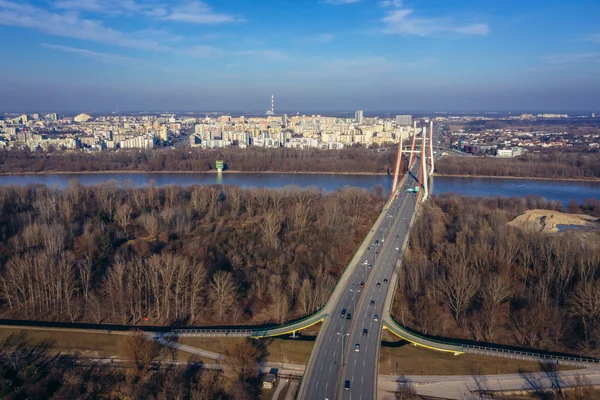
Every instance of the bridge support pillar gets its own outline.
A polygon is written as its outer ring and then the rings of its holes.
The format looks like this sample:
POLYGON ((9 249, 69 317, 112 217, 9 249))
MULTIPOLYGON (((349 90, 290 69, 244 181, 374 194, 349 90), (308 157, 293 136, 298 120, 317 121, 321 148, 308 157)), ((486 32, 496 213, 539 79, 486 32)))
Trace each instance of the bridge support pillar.
POLYGON ((416 120, 415 122, 415 127, 413 133, 411 148, 411 153, 410 153, 408 169, 410 170, 413 164, 414 154, 413 156, 415 149, 417 132, 416 129, 416 120))
POLYGON ((395 194, 397 187, 399 176, 400 168, 402 160, 403 148, 403 143, 402 136, 400 139, 397 157, 393 182, 392 191, 392 195, 395 194))
POLYGON ((434 163, 433 142, 433 120, 431 120, 430 123, 429 149, 430 165, 430 175, 434 173, 434 163))
POLYGON ((426 156, 427 154, 426 147, 427 129, 428 128, 424 127, 422 133, 422 137, 423 139, 421 148, 422 152, 421 159, 423 170, 423 189, 424 187, 423 200, 427 199, 429 193, 428 190, 428 183, 427 162, 427 158, 426 156))
POLYGON ((296 337, 296 331, 293 331, 292 333, 293 335, 294 340, 296 337))

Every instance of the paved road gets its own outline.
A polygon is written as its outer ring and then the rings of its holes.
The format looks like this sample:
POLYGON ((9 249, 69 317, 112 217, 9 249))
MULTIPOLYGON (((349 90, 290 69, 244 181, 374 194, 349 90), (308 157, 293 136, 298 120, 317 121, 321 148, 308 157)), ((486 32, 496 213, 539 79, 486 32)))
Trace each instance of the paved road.
MULTIPOLYGON (((357 309, 355 323, 356 327, 350 335, 350 343, 345 352, 345 364, 342 375, 342 399, 367 400, 375 397, 379 356, 379 348, 381 340, 382 320, 386 295, 393 285, 392 275, 409 230, 409 222, 415 212, 416 200, 416 195, 407 192, 407 188, 417 186, 414 175, 405 179, 399 189, 401 200, 390 210, 393 217, 389 219, 393 223, 383 245, 380 249, 380 254, 371 277, 365 287, 365 294, 357 309), (349 388, 345 387, 349 382, 349 388)), ((417 172, 416 165, 412 172, 417 172)))
POLYGON ((589 368, 583 370, 565 371, 553 373, 506 374, 500 375, 486 375, 474 377, 470 375, 462 376, 405 376, 401 377, 391 376, 380 376, 379 381, 379 390, 378 399, 395 399, 394 391, 398 388, 398 379, 404 380, 410 383, 419 395, 451 399, 460 399, 471 398, 470 394, 474 391, 480 390, 493 391, 513 391, 556 388, 577 385, 576 375, 584 376, 590 385, 600 385, 600 368, 589 368))
MULTIPOLYGON (((387 204, 384 217, 374 226, 375 234, 369 249, 365 249, 360 258, 360 264, 342 285, 340 294, 331 305, 330 317, 326 319, 319 334, 311 355, 308 371, 302 383, 301 394, 302 399, 334 399, 338 391, 343 389, 337 387, 340 382, 342 354, 353 352, 355 341, 355 332, 361 332, 366 323, 364 307, 368 305, 371 299, 376 299, 376 308, 381 309, 385 295, 385 288, 375 294, 373 287, 375 283, 371 276, 375 275, 383 284, 383 276, 391 277, 391 272, 385 268, 391 261, 394 254, 399 254, 395 249, 403 238, 395 238, 389 231, 399 232, 401 224, 397 216, 398 209, 408 212, 410 205, 406 209, 405 204, 415 203, 415 195, 406 193, 408 187, 407 178, 400 183, 405 186, 399 191, 402 195, 387 204), (342 316, 342 310, 346 310, 346 315, 342 316), (347 313, 351 313, 351 319, 347 318, 347 313), (379 241, 379 245, 375 245, 375 240, 379 241), (394 240, 387 240, 390 236, 394 240), (391 213, 392 217, 387 216, 391 213)), ((378 331, 381 327, 378 321, 368 325, 373 331, 373 344, 377 339, 378 331)), ((372 351, 377 351, 378 343, 372 345, 372 351)), ((373 308, 369 308, 371 321, 373 308)), ((366 370, 376 374, 376 370, 366 370)), ((415 186, 414 181, 409 185, 415 186)))
POLYGON ((298 387, 298 381, 295 381, 295 380, 290 383, 289 388, 286 395, 285 400, 294 400, 298 387))
POLYGON ((280 394, 287 385, 288 381, 287 379, 279 379, 278 382, 277 386, 273 394, 272 399, 273 400, 278 400, 280 394))

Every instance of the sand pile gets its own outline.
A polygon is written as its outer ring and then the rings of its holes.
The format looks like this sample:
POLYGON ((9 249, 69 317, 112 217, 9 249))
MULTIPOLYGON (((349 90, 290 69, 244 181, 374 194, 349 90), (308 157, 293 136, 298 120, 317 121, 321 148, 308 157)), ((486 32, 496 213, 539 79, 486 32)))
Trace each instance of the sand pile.
POLYGON ((587 215, 562 213, 556 211, 535 209, 537 210, 528 210, 507 224, 524 230, 549 233, 555 233, 560 230, 557 226, 576 227, 600 228, 600 224, 598 223, 598 219, 587 215))

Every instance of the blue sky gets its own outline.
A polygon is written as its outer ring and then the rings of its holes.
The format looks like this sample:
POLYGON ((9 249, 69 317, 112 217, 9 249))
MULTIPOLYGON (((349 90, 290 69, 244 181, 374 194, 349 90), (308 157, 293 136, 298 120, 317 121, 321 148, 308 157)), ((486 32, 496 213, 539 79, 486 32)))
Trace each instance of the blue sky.
POLYGON ((272 92, 276 97, 276 109, 288 111, 350 111, 354 110, 402 112, 421 111, 554 110, 600 110, 600 1, 594 0, 300 0, 0 0, 0 111, 56 110, 61 111, 157 110, 194 110, 251 111, 268 109, 272 92))

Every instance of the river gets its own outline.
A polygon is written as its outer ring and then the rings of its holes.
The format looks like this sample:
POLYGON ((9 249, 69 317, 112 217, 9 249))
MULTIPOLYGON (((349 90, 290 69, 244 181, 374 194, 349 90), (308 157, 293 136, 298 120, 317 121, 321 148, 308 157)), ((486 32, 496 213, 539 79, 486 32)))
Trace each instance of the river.
MULTIPOLYGON (((279 188, 291 185, 302 187, 311 187, 331 191, 347 186, 363 188, 369 190, 380 184, 384 189, 390 190, 392 183, 392 177, 381 175, 296 174, 280 173, 225 173, 221 175, 210 173, 100 173, 96 174, 56 174, 6 175, 0 176, 0 186, 13 185, 43 184, 49 186, 66 187, 72 179, 84 185, 94 185, 114 181, 119 185, 128 185, 138 187, 147 185, 152 182, 158 187, 173 184, 185 186, 197 184, 201 185, 224 184, 245 187, 258 187, 279 188)), ((434 177, 434 194, 453 193, 471 196, 480 196, 501 195, 507 197, 522 197, 530 195, 540 196, 550 200, 558 200, 566 203, 573 199, 579 202, 589 198, 600 199, 600 182, 513 179, 446 177, 434 177)))

